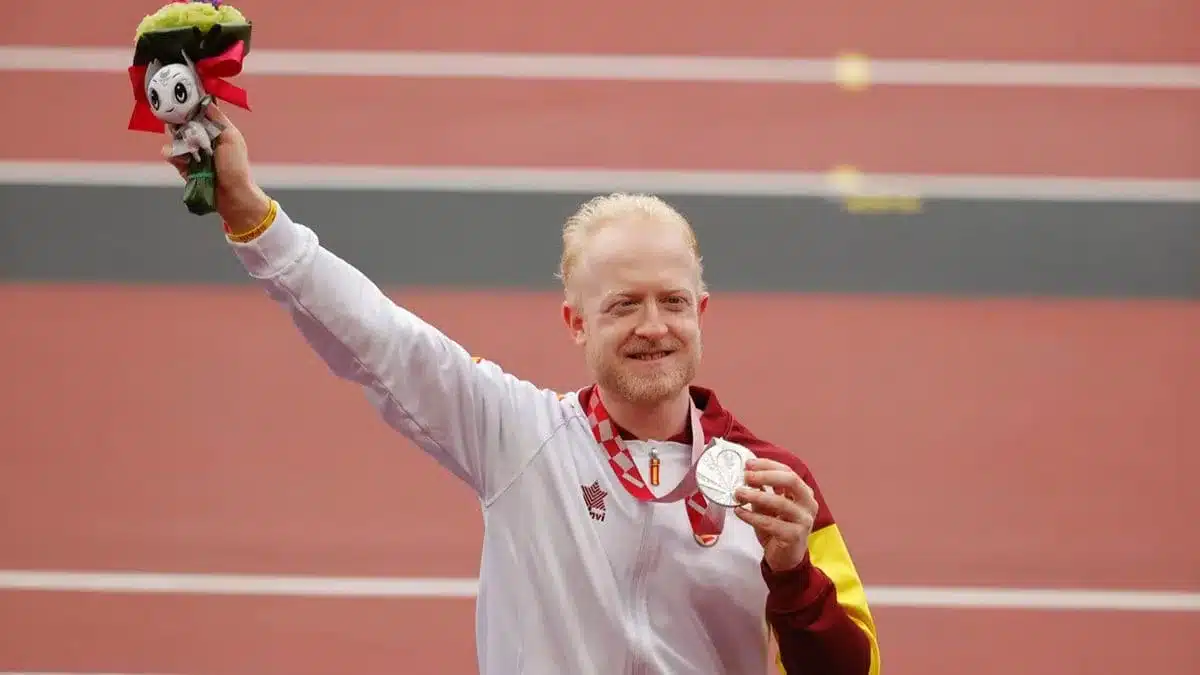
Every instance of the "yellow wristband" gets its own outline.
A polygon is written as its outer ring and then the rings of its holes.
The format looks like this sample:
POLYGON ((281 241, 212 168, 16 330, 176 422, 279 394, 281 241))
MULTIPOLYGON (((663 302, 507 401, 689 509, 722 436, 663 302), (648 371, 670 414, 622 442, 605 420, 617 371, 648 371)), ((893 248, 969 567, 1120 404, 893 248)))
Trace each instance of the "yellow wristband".
POLYGON ((227 235, 230 240, 237 243, 246 243, 256 238, 269 228, 276 218, 278 209, 278 205, 276 201, 271 199, 268 211, 258 225, 246 232, 236 235, 227 232, 227 235))

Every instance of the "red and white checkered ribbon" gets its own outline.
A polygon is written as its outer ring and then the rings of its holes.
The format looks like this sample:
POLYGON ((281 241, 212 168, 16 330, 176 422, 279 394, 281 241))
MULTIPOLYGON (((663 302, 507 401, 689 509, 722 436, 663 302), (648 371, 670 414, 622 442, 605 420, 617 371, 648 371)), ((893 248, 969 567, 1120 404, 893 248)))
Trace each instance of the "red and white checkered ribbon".
POLYGON ((624 440, 617 431, 602 401, 598 387, 593 387, 588 406, 588 417, 594 437, 607 453, 610 465, 619 481, 632 496, 643 502, 666 503, 684 500, 691 527, 698 540, 719 535, 723 529, 725 512, 723 508, 710 507, 707 500, 697 487, 695 473, 697 464, 708 442, 700 422, 700 413, 693 401, 689 400, 692 446, 692 466, 682 481, 667 494, 656 498, 643 478, 624 440))

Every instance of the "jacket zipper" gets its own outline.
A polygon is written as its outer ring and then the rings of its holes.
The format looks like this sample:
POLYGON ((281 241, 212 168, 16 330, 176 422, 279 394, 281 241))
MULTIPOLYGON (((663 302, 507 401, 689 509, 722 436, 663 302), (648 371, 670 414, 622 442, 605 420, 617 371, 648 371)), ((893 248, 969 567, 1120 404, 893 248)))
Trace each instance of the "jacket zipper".
POLYGON ((649 655, 644 652, 652 642, 647 634, 650 629, 648 615, 648 604, 646 590, 646 578, 648 574, 649 549, 651 542, 650 534, 652 524, 653 504, 645 504, 646 513, 643 524, 633 575, 631 610, 637 633, 636 648, 633 655, 631 673, 637 675, 648 672, 649 655))
MULTIPOLYGON (((645 514, 642 524, 641 536, 634 565, 631 603, 631 607, 638 638, 637 642, 638 652, 633 659, 631 671, 632 675, 640 675, 649 672, 650 655, 646 652, 653 643, 650 637, 651 626, 648 615, 647 578, 650 572, 653 542, 651 536, 653 522, 654 504, 644 504, 645 514)), ((660 461, 656 447, 650 447, 649 482, 656 487, 660 481, 659 473, 660 461)))

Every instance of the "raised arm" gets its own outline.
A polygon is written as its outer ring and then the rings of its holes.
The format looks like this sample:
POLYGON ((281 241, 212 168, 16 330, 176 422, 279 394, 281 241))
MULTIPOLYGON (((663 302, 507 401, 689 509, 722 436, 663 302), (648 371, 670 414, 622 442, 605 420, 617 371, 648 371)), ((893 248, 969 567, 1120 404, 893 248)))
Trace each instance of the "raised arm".
POLYGON ((485 503, 505 488, 554 426, 559 412, 556 395, 504 372, 496 364, 475 361, 465 349, 430 324, 395 303, 357 269, 322 246, 315 231, 291 219, 284 209, 248 180, 234 182, 245 168, 235 162, 245 156, 243 141, 226 119, 219 119, 230 128, 218 138, 219 207, 225 222, 227 240, 244 267, 290 315, 305 340, 337 376, 360 384, 388 423, 471 486, 485 503))

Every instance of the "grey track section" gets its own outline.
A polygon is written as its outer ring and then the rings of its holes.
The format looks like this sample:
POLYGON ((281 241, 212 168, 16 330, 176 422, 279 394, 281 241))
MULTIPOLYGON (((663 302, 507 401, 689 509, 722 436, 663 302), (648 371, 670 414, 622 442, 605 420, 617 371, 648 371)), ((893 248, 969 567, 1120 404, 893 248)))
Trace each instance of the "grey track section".
MULTIPOLYGON (((709 281, 714 290, 972 296, 1015 296, 1200 298, 1200 204, 927 200, 917 214, 855 214, 840 203, 817 197, 665 196, 690 218, 698 231, 709 281)), ((277 190, 272 193, 295 219, 313 226, 327 246, 383 285, 536 290, 555 288, 561 223, 588 194, 277 190)), ((9 282, 245 283, 246 277, 224 245, 216 216, 195 217, 183 210, 180 188, 0 186, 0 279, 9 282)))

